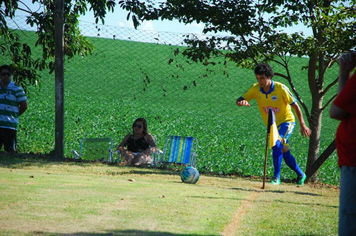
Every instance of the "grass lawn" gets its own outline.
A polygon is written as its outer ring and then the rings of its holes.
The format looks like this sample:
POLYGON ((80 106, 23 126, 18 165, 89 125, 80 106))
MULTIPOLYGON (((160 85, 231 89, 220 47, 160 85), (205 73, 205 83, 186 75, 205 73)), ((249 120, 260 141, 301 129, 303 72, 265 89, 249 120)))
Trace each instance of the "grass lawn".
POLYGON ((0 235, 61 235, 65 234, 78 235, 337 235, 338 209, 338 200, 339 190, 332 186, 308 184, 300 188, 291 183, 283 182, 279 187, 266 184, 266 188, 262 190, 262 180, 253 178, 221 177, 201 175, 197 184, 193 185, 181 183, 179 171, 171 169, 135 168, 97 163, 65 161, 61 162, 27 156, 8 156, 0 153, 0 235))

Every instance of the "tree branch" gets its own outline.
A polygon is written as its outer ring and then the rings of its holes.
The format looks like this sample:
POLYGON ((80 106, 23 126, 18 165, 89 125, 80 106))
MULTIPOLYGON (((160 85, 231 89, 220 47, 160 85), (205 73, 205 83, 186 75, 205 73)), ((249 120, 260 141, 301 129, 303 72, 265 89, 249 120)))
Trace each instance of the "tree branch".
POLYGON ((337 94, 335 94, 332 98, 328 100, 329 101, 325 104, 326 105, 321 108, 322 111, 326 109, 326 106, 327 108, 329 104, 336 98, 337 94))
POLYGON ((288 76, 279 73, 275 73, 275 75, 279 76, 285 79, 289 82, 289 86, 290 85, 293 92, 297 98, 298 101, 301 105, 302 106, 307 117, 311 116, 310 115, 309 111, 307 107, 303 101, 299 94, 295 88, 293 81, 291 79, 288 67, 288 64, 287 64, 284 66, 287 72, 288 76))
POLYGON ((314 175, 321 166, 334 151, 335 151, 336 147, 335 141, 334 139, 319 157, 312 165, 310 168, 306 170, 306 174, 307 176, 306 181, 308 181, 310 177, 314 175))
POLYGON ((328 91, 329 90, 336 84, 337 84, 338 80, 338 78, 337 78, 325 88, 323 92, 321 92, 321 96, 324 96, 328 91))
POLYGON ((32 11, 21 8, 18 8, 18 10, 20 10, 30 14, 32 14, 32 11))

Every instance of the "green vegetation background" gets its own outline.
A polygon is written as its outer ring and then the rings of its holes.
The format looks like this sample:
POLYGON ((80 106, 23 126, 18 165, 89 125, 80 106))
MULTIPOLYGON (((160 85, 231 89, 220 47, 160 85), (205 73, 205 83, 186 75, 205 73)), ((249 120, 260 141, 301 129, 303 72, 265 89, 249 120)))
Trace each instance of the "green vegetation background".
MULTIPOLYGON (((166 44, 148 43, 93 37, 89 39, 97 48, 92 55, 84 58, 79 56, 65 62, 65 157, 72 157, 71 150, 79 150, 80 141, 85 138, 112 137, 115 147, 129 131, 134 120, 139 117, 147 118, 149 131, 157 138, 158 146, 163 149, 167 135, 195 136, 198 140, 198 148, 197 167, 200 172, 210 172, 220 174, 263 175, 266 129, 260 117, 256 103, 252 102, 250 107, 238 108, 235 104, 236 99, 240 96, 256 81, 252 70, 238 68, 231 62, 224 62, 224 58, 215 58, 216 65, 205 66, 201 63, 194 63, 181 56, 177 51, 181 52, 185 47, 166 44)), ((20 152, 48 153, 54 150, 55 128, 54 74, 41 72, 42 77, 40 89, 32 87, 27 89, 29 109, 20 119, 18 135, 20 152)), ((290 58, 290 71, 296 87, 307 106, 311 107, 311 95, 308 87, 306 70, 302 70, 302 66, 307 66, 307 58, 290 58)), ((292 153, 304 171, 307 162, 308 140, 301 137, 298 122, 290 141, 292 153)), ((339 174, 336 152, 326 162, 319 171, 319 179, 324 183, 339 184, 339 174)), ((324 112, 321 141, 321 152, 333 141, 338 123, 328 118, 328 108, 324 112)), ((35 33, 26 31, 19 31, 23 40, 35 42, 35 33)), ((281 178, 292 179, 297 176, 283 164, 281 178)), ((327 74, 327 82, 337 78, 337 68, 333 68, 327 74)), ((271 154, 269 154, 267 172, 270 177, 273 172, 271 154)), ((5 64, 10 61, 6 54, 0 57, 5 64)), ((273 64, 275 72, 284 72, 282 68, 273 64)), ((275 76, 275 80, 284 83, 289 87, 285 80, 275 76)), ((42 49, 34 48, 36 54, 42 49)))

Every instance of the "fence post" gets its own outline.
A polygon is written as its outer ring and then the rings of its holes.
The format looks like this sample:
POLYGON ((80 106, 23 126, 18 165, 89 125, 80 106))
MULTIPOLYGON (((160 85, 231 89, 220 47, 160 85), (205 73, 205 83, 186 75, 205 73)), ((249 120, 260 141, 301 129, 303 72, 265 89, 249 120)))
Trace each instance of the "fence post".
POLYGON ((56 0, 55 3, 54 19, 55 27, 55 159, 62 159, 64 156, 64 66, 63 43, 63 20, 64 4, 64 0, 56 0))

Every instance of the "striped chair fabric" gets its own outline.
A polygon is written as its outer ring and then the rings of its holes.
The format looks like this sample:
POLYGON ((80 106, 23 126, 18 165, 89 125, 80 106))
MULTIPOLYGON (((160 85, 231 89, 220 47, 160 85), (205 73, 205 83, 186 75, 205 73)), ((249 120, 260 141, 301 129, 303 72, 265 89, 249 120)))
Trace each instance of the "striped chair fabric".
POLYGON ((166 142, 163 154, 160 159, 160 163, 163 164, 169 164, 169 163, 195 167, 196 158, 197 154, 196 155, 197 143, 197 139, 193 137, 175 136, 168 136, 166 142))

